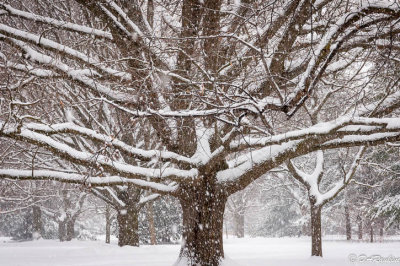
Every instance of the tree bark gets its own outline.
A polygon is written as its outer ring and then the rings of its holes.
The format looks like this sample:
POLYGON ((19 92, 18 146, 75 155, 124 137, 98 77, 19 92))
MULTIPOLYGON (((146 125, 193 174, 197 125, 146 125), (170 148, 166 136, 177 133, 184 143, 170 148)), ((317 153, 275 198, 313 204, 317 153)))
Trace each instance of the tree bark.
POLYGON ((225 206, 227 200, 227 196, 223 194, 217 187, 208 187, 208 189, 202 187, 198 187, 194 189, 186 190, 180 200, 183 212, 183 242, 178 261, 175 265, 187 265, 218 266, 224 257, 223 244, 223 218, 225 206))
POLYGON ((153 203, 151 202, 150 201, 147 205, 147 216, 149 225, 150 243, 152 245, 156 245, 156 235, 154 219, 154 214, 153 203))
POLYGON ((118 245, 121 246, 129 245, 130 246, 139 246, 139 237, 138 232, 139 228, 139 224, 138 220, 140 207, 139 203, 141 191, 132 185, 128 185, 125 189, 120 190, 118 193, 118 198, 123 201, 125 205, 124 208, 118 210, 117 218, 118 226, 118 245))
POLYGON ((106 237, 105 241, 108 245, 110 243, 111 229, 111 212, 110 207, 107 203, 105 212, 106 226, 106 237))
POLYGON ((320 206, 316 206, 313 204, 311 204, 311 228, 312 248, 311 256, 317 256, 322 257, 322 244, 321 223, 321 208, 320 206))
POLYGON ((126 206, 127 208, 119 211, 117 216, 118 228, 118 245, 121 246, 129 245, 130 246, 139 246, 138 223, 138 211, 136 207, 126 206))
POLYGON ((43 228, 41 216, 41 210, 39 206, 34 206, 32 207, 33 223, 33 239, 35 239, 36 240, 41 238, 42 236, 43 228))
POLYGON ((383 237, 384 229, 384 222, 383 217, 380 222, 380 227, 379 234, 382 240, 383 237))
POLYGON ((346 228, 346 238, 347 240, 351 240, 352 235, 351 234, 351 226, 350 215, 348 206, 345 206, 345 212, 346 228))

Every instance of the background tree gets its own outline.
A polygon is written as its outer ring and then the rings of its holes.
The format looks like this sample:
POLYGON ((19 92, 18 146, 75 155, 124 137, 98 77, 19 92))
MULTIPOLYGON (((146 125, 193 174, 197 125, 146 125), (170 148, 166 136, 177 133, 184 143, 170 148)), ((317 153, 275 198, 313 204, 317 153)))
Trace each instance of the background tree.
POLYGON ((127 185, 121 186, 92 188, 92 193, 107 203, 117 212, 118 234, 118 245, 121 246, 129 245, 134 246, 139 246, 139 212, 145 205, 158 197, 158 194, 152 194, 145 196, 142 191, 131 185, 127 185))
POLYGON ((75 188, 64 184, 64 187, 58 190, 57 197, 53 198, 52 203, 42 209, 43 214, 54 220, 58 225, 58 237, 60 241, 71 241, 75 236, 75 224, 78 217, 82 212, 84 203, 87 196, 87 192, 81 192, 77 193, 75 188))
POLYGON ((182 211, 179 202, 173 198, 168 196, 164 196, 156 199, 157 200, 146 202, 153 205, 153 216, 154 228, 151 228, 148 209, 143 209, 139 216, 139 230, 141 239, 143 243, 158 244, 168 244, 177 243, 181 239, 182 233, 182 211), (154 230, 154 235, 152 234, 151 230, 154 230), (152 239, 154 236, 154 240, 152 239))

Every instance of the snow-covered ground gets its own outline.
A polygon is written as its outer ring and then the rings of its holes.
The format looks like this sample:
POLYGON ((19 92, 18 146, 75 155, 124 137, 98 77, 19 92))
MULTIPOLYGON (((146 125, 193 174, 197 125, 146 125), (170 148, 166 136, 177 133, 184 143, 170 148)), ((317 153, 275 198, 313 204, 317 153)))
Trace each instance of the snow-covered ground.
MULTIPOLYGON (((128 247, 121 248, 113 244, 109 245, 99 241, 84 241, 60 242, 53 240, 45 240, 22 242, 13 242, 0 237, 0 266, 41 266, 46 265, 51 266, 155 266, 172 266, 178 257, 179 245, 140 246, 140 248, 128 247)), ((400 240, 389 240, 373 243, 353 241, 349 242, 338 239, 326 239, 323 243, 324 259, 310 258, 310 239, 306 238, 246 238, 242 239, 230 238, 225 240, 224 246, 226 254, 229 259, 227 265, 255 266, 259 265, 284 266, 315 266, 320 265, 329 266, 352 265, 379 265, 375 263, 349 262, 349 254, 361 255, 360 259, 364 259, 363 254, 367 256, 379 255, 383 258, 391 256, 398 259, 398 263, 382 263, 386 265, 400 265, 400 240)))

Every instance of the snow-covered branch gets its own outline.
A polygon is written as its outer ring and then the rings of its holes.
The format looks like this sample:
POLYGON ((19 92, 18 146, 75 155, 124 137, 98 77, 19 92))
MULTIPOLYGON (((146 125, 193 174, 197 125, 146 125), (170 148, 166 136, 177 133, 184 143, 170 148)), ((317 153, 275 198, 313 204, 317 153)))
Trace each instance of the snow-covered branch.
POLYGON ((33 21, 38 22, 44 23, 55 27, 71 31, 79 33, 82 33, 112 40, 112 36, 110 33, 97 29, 92 28, 82 25, 75 24, 70 22, 61 21, 54 18, 47 17, 24 11, 12 7, 12 6, 5 4, 0 4, 0 9, 5 12, 2 14, 9 14, 10 16, 14 16, 22 18, 33 21))
POLYGON ((39 170, 34 171, 30 170, 10 169, 0 169, 0 177, 5 178, 17 180, 52 180, 61 182, 65 183, 80 184, 87 186, 88 188, 93 187, 102 187, 106 186, 119 185, 132 184, 138 187, 146 189, 150 189, 157 192, 161 194, 166 194, 173 193, 177 188, 176 184, 169 185, 137 179, 126 178, 118 176, 93 177, 75 173, 70 173, 57 171, 39 170))
POLYGON ((4 24, 0 24, 0 33, 10 37, 11 38, 35 45, 48 50, 51 51, 60 53, 66 57, 70 58, 85 65, 94 69, 94 72, 97 71, 101 73, 106 74, 122 79, 131 79, 131 77, 128 73, 110 68, 104 67, 96 60, 78 51, 67 46, 63 45, 39 35, 34 34, 11 27, 4 24))

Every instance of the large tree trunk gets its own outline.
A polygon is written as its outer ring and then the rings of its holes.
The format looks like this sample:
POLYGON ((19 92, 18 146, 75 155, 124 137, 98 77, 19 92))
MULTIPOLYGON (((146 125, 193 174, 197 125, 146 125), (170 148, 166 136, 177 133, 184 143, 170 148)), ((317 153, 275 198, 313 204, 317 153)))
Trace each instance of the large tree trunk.
POLYGON ((347 240, 351 240, 351 228, 350 215, 348 206, 345 206, 345 213, 346 229, 346 238, 347 240))
POLYGON ((111 229, 111 215, 110 204, 109 206, 107 203, 105 212, 106 226, 106 237, 105 241, 108 245, 110 243, 111 229))
POLYGON ((69 218, 66 224, 66 241, 70 241, 74 238, 75 232, 74 230, 75 220, 76 219, 72 218, 70 220, 69 218))
POLYGON ((313 256, 317 256, 322 257, 322 244, 321 223, 321 208, 322 207, 311 204, 311 230, 312 246, 312 250, 311 255, 313 256))
POLYGON ((223 217, 227 196, 222 194, 220 189, 216 186, 207 188, 202 187, 198 187, 194 189, 185 190, 180 198, 183 212, 183 242, 178 261, 175 265, 187 265, 218 266, 224 257, 223 244, 223 217))
POLYGON ((244 236, 244 215, 241 211, 238 212, 234 214, 235 224, 235 233, 238 238, 243 238, 244 236))
POLYGON ((154 214, 153 203, 151 202, 150 201, 147 205, 147 217, 149 226, 150 242, 151 245, 156 245, 156 234, 154 218, 154 214))
POLYGON ((121 246, 129 245, 132 246, 139 246, 139 234, 138 236, 139 223, 138 221, 140 206, 139 204, 141 191, 133 185, 129 185, 125 188, 118 191, 118 198, 125 204, 124 208, 118 210, 117 218, 118 226, 118 245, 121 246))
POLYGON ((39 206, 34 206, 32 207, 33 221, 32 229, 33 231, 33 239, 35 239, 36 240, 41 238, 43 229, 41 215, 41 210, 39 206))
POLYGON ((139 246, 138 223, 138 211, 136 207, 126 206, 128 208, 118 211, 117 219, 118 225, 118 245, 121 246, 129 245, 132 246, 139 246))
POLYGON ((66 221, 59 221, 58 224, 58 237, 61 242, 65 241, 66 239, 66 221))

